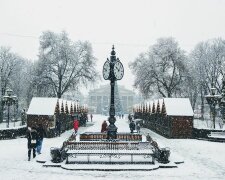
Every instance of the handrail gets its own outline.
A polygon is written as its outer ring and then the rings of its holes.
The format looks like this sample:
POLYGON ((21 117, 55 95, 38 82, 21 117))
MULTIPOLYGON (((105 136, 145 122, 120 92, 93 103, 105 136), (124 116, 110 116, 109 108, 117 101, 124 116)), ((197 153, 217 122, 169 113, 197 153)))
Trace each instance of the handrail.
POLYGON ((89 141, 77 142, 71 141, 67 141, 65 142, 64 143, 64 147, 68 148, 69 150, 76 149, 127 149, 127 150, 143 148, 146 149, 152 146, 150 144, 149 142, 140 142, 142 143, 136 142, 119 142, 107 141, 103 142, 95 141, 97 142, 89 141))

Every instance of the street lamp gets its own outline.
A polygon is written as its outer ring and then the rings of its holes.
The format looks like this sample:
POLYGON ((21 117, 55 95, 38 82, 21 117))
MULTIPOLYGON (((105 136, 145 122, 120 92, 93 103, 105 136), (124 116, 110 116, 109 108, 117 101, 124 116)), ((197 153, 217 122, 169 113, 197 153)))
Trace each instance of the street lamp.
POLYGON ((223 76, 222 83, 221 98, 219 104, 222 117, 223 122, 225 122, 225 73, 223 76))
POLYGON ((10 106, 13 105, 15 106, 18 102, 17 97, 18 96, 12 96, 13 91, 9 88, 6 90, 5 96, 4 94, 2 101, 3 103, 3 105, 7 105, 8 107, 8 115, 7 128, 9 128, 9 120, 10 116, 9 118, 10 112, 10 106))
POLYGON ((111 98, 110 105, 109 116, 108 120, 110 124, 108 127, 107 135, 107 139, 116 139, 117 137, 117 128, 114 123, 115 123, 116 120, 115 115, 115 108, 114 97, 115 81, 120 80, 123 78, 124 73, 124 69, 122 64, 119 59, 120 58, 116 58, 116 53, 114 50, 114 45, 112 48, 110 59, 110 61, 107 57, 107 61, 104 63, 103 70, 103 78, 106 80, 110 80, 111 90, 111 98))
POLYGON ((221 102, 221 95, 216 95, 215 92, 216 94, 216 89, 213 84, 212 82, 211 89, 211 94, 205 96, 206 99, 208 104, 210 105, 210 110, 212 114, 213 120, 213 125, 215 130, 215 123, 216 109, 216 105, 219 104, 220 100, 221 102))

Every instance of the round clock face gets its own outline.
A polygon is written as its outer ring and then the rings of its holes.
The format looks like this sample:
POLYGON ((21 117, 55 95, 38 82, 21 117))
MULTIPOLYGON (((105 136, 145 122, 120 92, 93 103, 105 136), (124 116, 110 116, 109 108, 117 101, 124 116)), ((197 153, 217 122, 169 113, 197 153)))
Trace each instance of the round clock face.
POLYGON ((103 70, 103 78, 106 80, 108 80, 110 73, 110 63, 111 62, 107 61, 104 63, 103 70))
POLYGON ((119 61, 117 61, 114 66, 114 73, 115 77, 117 80, 121 80, 123 77, 124 73, 124 69, 122 63, 119 61))

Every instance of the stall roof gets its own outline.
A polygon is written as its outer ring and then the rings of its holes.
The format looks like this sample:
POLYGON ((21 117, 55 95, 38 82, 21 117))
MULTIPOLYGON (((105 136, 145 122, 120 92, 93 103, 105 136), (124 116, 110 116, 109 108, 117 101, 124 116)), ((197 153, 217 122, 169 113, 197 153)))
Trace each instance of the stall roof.
POLYGON ((189 98, 164 98, 164 101, 167 115, 176 116, 193 116, 194 113, 190 102, 189 98))
POLYGON ((55 109, 57 102, 58 98, 54 98, 38 97, 33 97, 30 104, 29 108, 27 112, 28 115, 54 115, 55 111, 55 109))

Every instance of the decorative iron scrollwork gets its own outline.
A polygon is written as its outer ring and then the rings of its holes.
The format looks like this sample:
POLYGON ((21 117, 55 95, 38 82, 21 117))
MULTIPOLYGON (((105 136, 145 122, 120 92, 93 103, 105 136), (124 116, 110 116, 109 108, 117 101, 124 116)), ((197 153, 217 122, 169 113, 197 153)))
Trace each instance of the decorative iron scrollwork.
POLYGON ((110 157, 117 158, 119 159, 121 156, 122 155, 115 154, 102 154, 101 153, 100 158, 104 158, 108 157, 112 158, 110 157))

